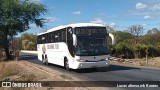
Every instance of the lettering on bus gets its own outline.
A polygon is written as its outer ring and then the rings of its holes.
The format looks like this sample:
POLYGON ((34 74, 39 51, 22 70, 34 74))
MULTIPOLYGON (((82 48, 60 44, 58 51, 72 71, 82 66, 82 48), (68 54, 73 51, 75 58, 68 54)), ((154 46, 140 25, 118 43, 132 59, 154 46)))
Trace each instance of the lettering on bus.
POLYGON ((57 44, 49 44, 51 45, 47 45, 47 49, 59 49, 59 45, 57 44))
POLYGON ((98 33, 99 34, 106 33, 106 29, 105 28, 101 28, 91 29, 81 28, 77 28, 76 30, 76 34, 91 34, 92 33, 93 34, 98 33))

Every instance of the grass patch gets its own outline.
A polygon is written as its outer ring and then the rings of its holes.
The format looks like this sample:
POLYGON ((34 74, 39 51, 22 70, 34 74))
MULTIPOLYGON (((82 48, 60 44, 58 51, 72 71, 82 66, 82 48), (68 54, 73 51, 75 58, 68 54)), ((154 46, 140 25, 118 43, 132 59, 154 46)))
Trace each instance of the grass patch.
POLYGON ((13 88, 0 88, 0 90, 28 90, 27 88, 25 89, 25 88, 13 87, 15 88, 11 87, 13 88))
POLYGON ((19 67, 12 63, 8 62, 0 62, 0 69, 1 73, 0 76, 0 80, 4 80, 7 81, 9 80, 5 78, 11 76, 18 74, 19 72, 19 67))
POLYGON ((36 72, 36 74, 33 70, 35 69, 29 67, 22 64, 18 64, 22 62, 18 61, 3 61, 5 62, 0 62, 0 72, 1 70, 0 76, 0 80, 3 81, 34 81, 38 80, 42 78, 43 79, 47 77, 44 76, 40 74, 42 73, 36 72))
POLYGON ((138 66, 153 67, 157 68, 158 67, 159 69, 160 65, 160 57, 153 57, 155 58, 148 57, 148 65, 146 65, 146 58, 141 58, 129 59, 125 59, 125 62, 121 62, 118 60, 114 60, 112 61, 111 59, 111 63, 114 63, 119 64, 117 63, 122 64, 120 63, 125 64, 138 66))
POLYGON ((37 79, 36 75, 32 74, 22 74, 18 80, 19 81, 36 81, 37 79))
POLYGON ((53 90, 55 88, 52 87, 48 87, 47 90, 53 90))
POLYGON ((61 74, 60 77, 67 80, 72 80, 72 78, 64 74, 61 74))
POLYGON ((146 66, 146 61, 142 60, 140 62, 140 66, 146 66))

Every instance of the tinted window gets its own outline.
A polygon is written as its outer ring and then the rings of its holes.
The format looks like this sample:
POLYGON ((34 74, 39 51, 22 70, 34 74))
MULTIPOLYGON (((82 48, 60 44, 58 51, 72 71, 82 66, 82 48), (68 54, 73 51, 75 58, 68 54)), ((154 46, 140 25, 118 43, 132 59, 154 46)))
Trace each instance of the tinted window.
POLYGON ((38 36, 37 41, 38 44, 47 43, 61 42, 66 42, 66 28, 52 32, 41 35, 38 36))

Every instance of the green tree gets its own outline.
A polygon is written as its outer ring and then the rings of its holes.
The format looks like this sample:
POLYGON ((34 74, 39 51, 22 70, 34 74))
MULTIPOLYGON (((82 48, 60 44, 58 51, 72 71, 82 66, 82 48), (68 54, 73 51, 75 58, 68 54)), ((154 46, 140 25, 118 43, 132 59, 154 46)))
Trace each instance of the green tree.
POLYGON ((4 37, 3 39, 4 35, 4 34, 1 30, 0 32, 0 47, 1 49, 4 45, 4 42, 3 44, 4 41, 4 37))
POLYGON ((28 40, 36 43, 37 36, 33 34, 27 33, 25 33, 21 35, 21 39, 23 40, 27 39, 28 40))
POLYGON ((116 56, 120 57, 121 56, 122 57, 123 55, 123 58, 133 58, 133 53, 129 47, 123 42, 119 42, 121 43, 116 44, 114 48, 114 49, 116 52, 116 56))
POLYGON ((21 35, 21 37, 22 49, 27 50, 36 50, 37 38, 37 36, 33 34, 25 33, 21 35), (26 47, 27 45, 27 49, 26 47), (27 44, 26 45, 26 43, 27 43, 27 44), (24 45, 25 45, 25 46, 24 47, 24 45))
POLYGON ((9 48, 8 48, 10 44, 9 43, 9 39, 13 37, 13 35, 15 35, 20 32, 23 32, 29 29, 29 24, 34 23, 38 26, 41 27, 43 27, 43 18, 40 18, 40 15, 45 13, 47 11, 44 5, 38 4, 40 3, 30 2, 27 0, 0 0, 0 31, 4 33, 3 37, 4 41, 0 43, 3 43, 2 48, 4 48, 6 53, 6 59, 11 59, 11 55, 9 53, 9 48))
POLYGON ((22 40, 22 49, 27 50, 29 49, 28 45, 30 41, 26 39, 27 40, 22 40))
POLYGON ((35 50, 36 46, 35 48, 36 44, 35 43, 26 39, 24 40, 22 40, 22 49, 27 50, 35 50))
POLYGON ((112 34, 114 34, 116 41, 116 43, 123 42, 127 42, 128 39, 132 39, 133 37, 134 36, 130 33, 122 31, 116 31, 112 34))
POLYGON ((28 44, 29 50, 35 50, 35 48, 36 44, 33 42, 29 42, 28 44))
POLYGON ((148 45, 151 45, 158 46, 159 48, 160 44, 160 31, 158 29, 154 28, 154 29, 148 31, 146 35, 143 36, 141 41, 143 42, 141 43, 144 43, 148 45))
POLYGON ((36 50, 36 46, 37 42, 36 39, 37 41, 37 36, 33 34, 24 33, 24 35, 23 33, 21 37, 22 49, 25 50, 36 50))

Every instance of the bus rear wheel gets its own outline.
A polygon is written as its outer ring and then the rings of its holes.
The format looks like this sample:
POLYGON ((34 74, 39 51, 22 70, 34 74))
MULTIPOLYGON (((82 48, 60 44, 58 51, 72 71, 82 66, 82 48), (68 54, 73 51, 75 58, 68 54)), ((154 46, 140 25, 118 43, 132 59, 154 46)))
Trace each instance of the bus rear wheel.
POLYGON ((66 70, 70 71, 68 59, 66 57, 64 60, 64 66, 66 70))
POLYGON ((48 65, 48 62, 47 55, 43 56, 45 55, 42 55, 42 60, 43 64, 48 65))

